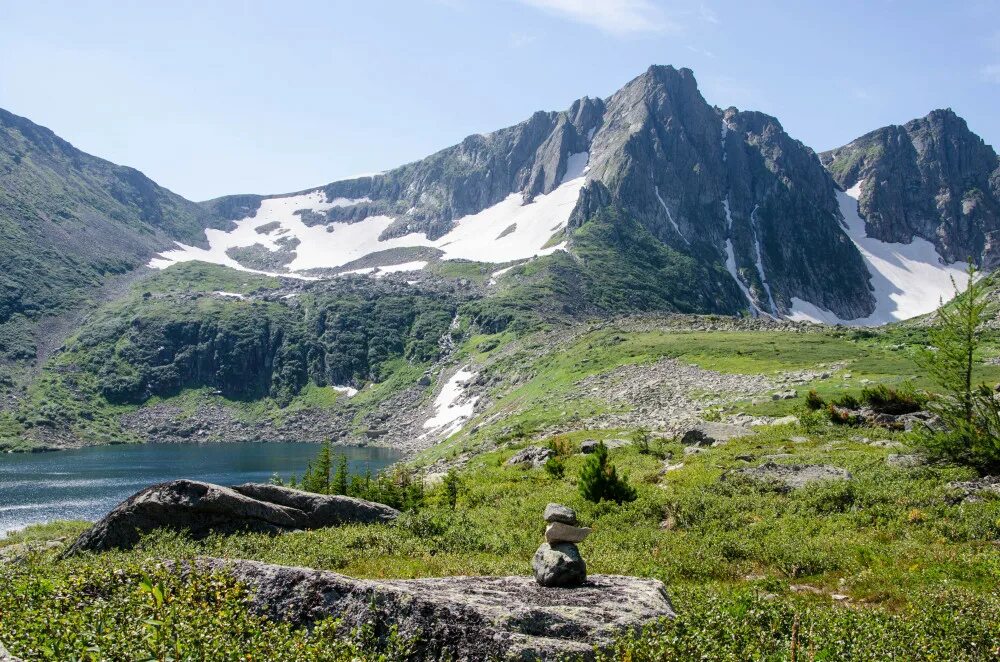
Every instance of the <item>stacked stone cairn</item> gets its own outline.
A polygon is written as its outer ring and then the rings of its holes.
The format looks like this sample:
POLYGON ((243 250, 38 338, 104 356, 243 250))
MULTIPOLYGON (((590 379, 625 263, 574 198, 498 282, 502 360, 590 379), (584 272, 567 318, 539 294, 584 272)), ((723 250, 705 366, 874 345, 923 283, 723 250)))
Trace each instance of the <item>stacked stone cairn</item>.
POLYGON ((590 534, 591 529, 577 526, 577 519, 575 511, 563 505, 549 503, 544 512, 544 519, 547 524, 545 532, 545 542, 537 549, 532 563, 535 579, 541 586, 566 588, 580 586, 586 581, 586 564, 581 556, 576 543, 582 542, 590 534))

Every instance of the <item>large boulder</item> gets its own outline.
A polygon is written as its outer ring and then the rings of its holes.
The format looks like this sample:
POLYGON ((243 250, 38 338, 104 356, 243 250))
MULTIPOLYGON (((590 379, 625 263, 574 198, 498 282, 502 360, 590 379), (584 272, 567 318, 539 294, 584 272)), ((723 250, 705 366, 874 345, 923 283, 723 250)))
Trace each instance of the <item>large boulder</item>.
POLYGON ((359 580, 326 571, 271 565, 246 560, 198 559, 199 570, 224 571, 247 586, 251 593, 251 606, 257 613, 298 626, 309 626, 328 617, 339 618, 345 630, 370 623, 381 637, 394 625, 402 637, 415 639, 415 649, 409 660, 544 660, 592 658, 594 647, 608 647, 617 636, 674 614, 663 584, 655 580, 595 574, 582 588, 564 590, 541 587, 530 577, 459 577, 407 580, 359 580))
POLYGON ((271 485, 247 484, 231 488, 192 480, 177 480, 148 487, 120 504, 77 539, 67 551, 67 556, 83 551, 100 551, 131 548, 139 541, 141 534, 160 528, 188 531, 192 537, 201 538, 213 533, 262 532, 275 534, 294 530, 319 528, 349 523, 373 523, 390 521, 399 515, 397 510, 384 505, 344 496, 323 496, 271 485))

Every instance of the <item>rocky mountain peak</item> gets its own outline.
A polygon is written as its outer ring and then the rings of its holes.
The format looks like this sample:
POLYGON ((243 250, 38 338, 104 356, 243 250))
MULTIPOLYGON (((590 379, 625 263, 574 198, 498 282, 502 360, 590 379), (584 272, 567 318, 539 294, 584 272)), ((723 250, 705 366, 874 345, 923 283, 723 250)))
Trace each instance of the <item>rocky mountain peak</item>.
POLYGON ((1000 263, 1000 168, 996 151, 968 128, 966 121, 950 109, 938 109, 902 125, 890 125, 865 134, 845 146, 820 154, 822 161, 841 188, 847 190, 860 184, 859 207, 868 235, 883 241, 908 244, 916 237, 932 242, 942 257, 951 262, 971 257, 988 268, 1000 263))

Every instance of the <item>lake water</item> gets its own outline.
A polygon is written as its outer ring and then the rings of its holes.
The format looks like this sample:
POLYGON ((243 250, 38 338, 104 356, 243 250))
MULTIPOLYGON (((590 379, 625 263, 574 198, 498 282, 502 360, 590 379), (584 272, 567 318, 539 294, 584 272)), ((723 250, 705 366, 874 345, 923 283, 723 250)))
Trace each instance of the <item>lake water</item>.
MULTIPOLYGON (((276 473, 284 479, 294 474, 301 477, 306 465, 318 452, 320 445, 301 443, 214 443, 210 444, 158 444, 102 446, 56 452, 23 454, 0 454, 0 536, 30 524, 62 519, 97 520, 125 498, 150 485, 179 478, 195 479, 225 485, 234 485, 246 482, 266 482, 276 473)), ((342 447, 334 450, 346 455, 352 472, 362 473, 368 468, 373 474, 399 459, 400 454, 393 450, 378 448, 342 447)))

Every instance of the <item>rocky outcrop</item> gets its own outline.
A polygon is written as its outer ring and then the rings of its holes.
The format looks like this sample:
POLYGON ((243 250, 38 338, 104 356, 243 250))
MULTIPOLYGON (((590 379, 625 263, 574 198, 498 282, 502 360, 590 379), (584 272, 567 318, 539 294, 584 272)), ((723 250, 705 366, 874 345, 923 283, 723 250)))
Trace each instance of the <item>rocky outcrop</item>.
POLYGON ((570 590, 540 587, 531 577, 459 577, 407 580, 360 580, 325 571, 270 565, 243 560, 199 559, 198 569, 225 572, 246 585, 252 593, 252 608, 260 614, 298 626, 309 626, 327 617, 340 618, 345 630, 372 623, 378 636, 384 636, 394 625, 402 637, 414 640, 413 660, 555 660, 570 656, 593 657, 593 648, 609 645, 617 635, 675 615, 661 581, 606 575, 592 575, 584 586, 570 590))
POLYGON ((957 502, 968 503, 977 503, 982 501, 987 498, 991 498, 1000 499, 1000 476, 985 476, 980 478, 968 481, 954 481, 948 483, 948 487, 957 493, 957 502))
POLYGON ((0 645, 0 662, 22 662, 20 658, 15 657, 8 652, 1 642, 0 645))
POLYGON ((822 481, 848 481, 852 479, 852 475, 845 469, 828 465, 780 465, 773 462, 767 462, 757 467, 735 469, 724 474, 723 480, 736 476, 776 486, 781 491, 788 491, 800 488, 810 483, 822 481))
POLYGON ((538 446, 529 446, 514 454, 506 463, 511 466, 522 465, 527 465, 536 468, 543 466, 547 460, 556 454, 550 449, 538 446))
POLYGON ((192 480, 177 480, 149 487, 137 493, 119 505, 76 540, 67 551, 67 556, 81 552, 132 548, 143 534, 161 528, 185 531, 195 539, 215 533, 258 532, 275 534, 295 530, 319 528, 350 523, 388 523, 398 516, 398 511, 387 506, 350 497, 316 495, 289 488, 250 483, 230 488, 192 480))
POLYGON ((965 260, 969 255, 989 268, 1000 262, 1000 163, 994 150, 969 129, 965 121, 950 109, 933 111, 924 118, 915 119, 902 126, 887 126, 861 136, 847 145, 821 154, 821 159, 841 188, 846 190, 861 182, 859 210, 865 220, 868 235, 889 242, 910 243, 915 236, 932 242, 947 261, 965 260))
POLYGON ((751 435, 754 431, 740 425, 716 422, 701 422, 686 430, 681 436, 681 443, 687 446, 706 446, 721 445, 734 438, 751 435))

